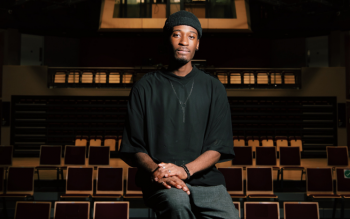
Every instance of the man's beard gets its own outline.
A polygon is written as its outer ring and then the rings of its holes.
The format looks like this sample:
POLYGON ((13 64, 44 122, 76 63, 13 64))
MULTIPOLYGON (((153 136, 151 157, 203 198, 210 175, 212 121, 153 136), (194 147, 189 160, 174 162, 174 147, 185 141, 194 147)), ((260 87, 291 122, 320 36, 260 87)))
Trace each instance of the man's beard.
POLYGON ((178 65, 182 66, 188 63, 190 60, 188 60, 184 58, 180 57, 182 58, 179 58, 175 57, 174 60, 174 62, 178 65))

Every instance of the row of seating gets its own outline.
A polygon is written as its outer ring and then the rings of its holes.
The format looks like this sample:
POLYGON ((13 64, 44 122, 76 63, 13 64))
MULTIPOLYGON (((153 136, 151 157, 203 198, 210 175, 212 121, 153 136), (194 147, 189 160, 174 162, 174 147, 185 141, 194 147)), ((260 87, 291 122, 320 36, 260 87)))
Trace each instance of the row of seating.
MULTIPOLYGON (((93 203, 93 219, 129 219, 129 202, 103 202, 97 201, 93 203)), ((319 204, 316 202, 284 202, 283 205, 284 219, 320 219, 319 208, 319 204)), ((84 219, 90 219, 90 202, 70 202, 56 201, 54 208, 54 218, 57 219, 75 218, 84 219)), ((244 202, 244 219, 253 219, 262 218, 277 219, 281 218, 280 213, 279 202, 244 202)), ((16 203, 15 215, 15 219, 26 219, 30 218, 41 219, 50 219, 51 209, 51 202, 25 202, 21 201, 16 203)), ((241 202, 232 202, 239 211, 239 218, 241 218, 241 202)))
POLYGON ((289 146, 295 147, 299 147, 302 152, 303 149, 302 144, 302 140, 300 136, 290 136, 289 139, 285 136, 277 136, 274 138, 271 136, 260 136, 262 137, 256 136, 246 136, 248 137, 240 136, 234 136, 233 139, 233 145, 236 146, 251 146, 253 147, 253 151, 255 151, 255 148, 261 146, 276 146, 278 152, 280 147, 289 146))
POLYGON ((105 136, 103 139, 103 136, 87 136, 83 135, 85 136, 76 136, 75 142, 75 146, 102 146, 102 142, 103 142, 103 146, 110 146, 111 151, 116 151, 116 149, 119 150, 122 139, 121 137, 113 136, 105 136))

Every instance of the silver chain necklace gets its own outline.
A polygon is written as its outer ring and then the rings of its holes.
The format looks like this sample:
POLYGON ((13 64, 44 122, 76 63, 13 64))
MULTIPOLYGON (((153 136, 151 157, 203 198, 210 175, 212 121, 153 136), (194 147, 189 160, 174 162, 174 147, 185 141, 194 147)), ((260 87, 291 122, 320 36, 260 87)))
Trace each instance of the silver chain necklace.
POLYGON ((179 98, 177 94, 171 81, 170 82, 173 90, 181 106, 183 114, 183 123, 185 123, 185 110, 186 104, 188 100, 191 95, 194 85, 194 79, 192 85, 192 86, 189 94, 185 101, 186 102, 182 102, 179 98))

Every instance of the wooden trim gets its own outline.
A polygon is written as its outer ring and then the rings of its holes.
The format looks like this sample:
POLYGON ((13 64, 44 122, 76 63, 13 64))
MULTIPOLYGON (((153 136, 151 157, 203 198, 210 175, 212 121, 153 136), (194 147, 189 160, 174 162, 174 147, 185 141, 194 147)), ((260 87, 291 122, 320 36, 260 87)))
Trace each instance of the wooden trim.
POLYGON ((121 167, 99 167, 97 168, 96 185, 96 195, 94 196, 98 196, 100 194, 119 194, 117 195, 123 194, 124 188, 124 180, 123 175, 124 169, 121 167), (101 169, 102 168, 107 168, 112 169, 110 168, 117 169, 121 169, 122 171, 122 190, 120 191, 102 191, 98 190, 98 185, 99 169, 101 169))
POLYGON ((14 148, 13 150, 13 145, 0 145, 0 147, 11 147, 11 164, 9 165, 1 165, 0 163, 0 167, 6 167, 13 166, 13 152, 14 148))
POLYGON ((15 212, 14 219, 16 219, 17 209, 18 204, 21 203, 29 203, 27 204, 31 203, 36 204, 36 203, 41 204, 49 204, 49 213, 47 219, 50 219, 51 213, 51 202, 34 201, 17 201, 16 204, 15 208, 15 212))
POLYGON ((56 201, 55 204, 54 211, 54 215, 53 219, 57 218, 56 217, 56 214, 57 204, 76 204, 74 203, 81 204, 87 204, 88 206, 88 217, 85 219, 90 219, 90 202, 86 201, 56 201))
POLYGON ((303 147, 302 140, 300 139, 291 139, 290 142, 290 147, 299 147, 301 152, 302 150, 303 152, 303 147))
POLYGON ((246 184, 247 182, 246 187, 246 195, 275 195, 273 191, 273 171, 272 167, 247 167, 246 170, 246 184), (248 188, 248 173, 249 169, 270 169, 271 171, 271 178, 272 190, 270 191, 249 191, 248 188))
POLYGON ((127 204, 127 219, 129 219, 129 210, 130 206, 128 201, 123 201, 113 202, 99 201, 95 201, 94 204, 94 208, 93 219, 95 219, 96 205, 97 204, 114 204, 118 205, 119 204, 127 204))
POLYGON ((310 204, 314 204, 312 205, 316 204, 317 208, 317 218, 320 219, 319 210, 319 206, 318 202, 285 202, 283 203, 284 215, 284 219, 289 219, 286 216, 286 204, 299 204, 303 205, 310 204))
POLYGON ((344 148, 346 149, 346 153, 348 156, 347 155, 348 165, 343 165, 341 166, 348 167, 349 165, 349 158, 348 147, 346 146, 326 146, 327 160, 327 166, 333 167, 335 167, 329 164, 328 153, 328 148, 344 148))
POLYGON ((241 218, 241 203, 239 202, 233 202, 233 204, 238 204, 238 209, 237 209, 239 213, 239 218, 241 218))
POLYGON ((341 167, 343 168, 338 167, 335 169, 336 183, 336 194, 343 195, 343 196, 346 195, 350 195, 350 191, 339 191, 338 188, 338 179, 337 170, 340 169, 344 169, 342 170, 346 169, 350 169, 350 168, 341 167))
POLYGON ((23 194, 33 196, 34 192, 34 178, 35 168, 33 167, 9 167, 8 169, 8 173, 6 174, 9 174, 10 170, 10 169, 15 168, 31 168, 33 169, 32 186, 32 190, 30 191, 19 191, 11 192, 13 191, 8 191, 8 185, 9 181, 7 176, 7 184, 6 191, 6 195, 17 194, 23 194))
POLYGON ((129 169, 134 167, 128 167, 128 169, 126 173, 126 186, 125 197, 124 195, 125 199, 127 195, 131 195, 131 194, 135 195, 133 194, 138 194, 142 195, 142 191, 132 191, 128 190, 128 183, 129 177, 128 179, 129 173, 129 169))
POLYGON ((244 219, 246 219, 246 215, 247 209, 246 211, 247 204, 270 204, 277 205, 278 217, 279 219, 280 217, 280 215, 279 202, 244 202, 244 219))
POLYGON ((66 193, 64 194, 90 194, 91 197, 93 194, 93 180, 94 168, 92 167, 81 166, 79 167, 73 166, 69 166, 67 167, 66 180, 66 193), (92 185, 91 190, 72 190, 68 191, 67 188, 68 190, 68 183, 69 169, 71 169, 72 168, 79 169, 83 168, 90 169, 92 170, 91 181, 92 185))
POLYGON ((277 139, 276 142, 277 151, 279 151, 279 148, 282 147, 288 147, 288 140, 286 139, 277 139))
POLYGON ((326 195, 330 194, 328 195, 334 195, 333 188, 333 176, 332 179, 332 191, 309 191, 308 188, 308 170, 311 169, 329 169, 331 172, 332 175, 332 169, 330 168, 322 168, 316 167, 318 168, 306 168, 306 192, 307 196, 318 195, 326 194, 326 195))
POLYGON ((40 148, 39 161, 39 165, 42 166, 55 166, 60 167, 62 164, 62 157, 61 159, 62 155, 62 146, 58 145, 41 145, 40 148), (60 149, 60 164, 54 165, 50 165, 42 164, 40 163, 42 150, 43 147, 59 147, 60 149))
POLYGON ((259 147, 260 145, 260 141, 256 139, 249 139, 248 142, 248 146, 251 146, 252 147, 252 151, 255 152, 256 151, 256 147, 259 147))
POLYGON ((109 149, 108 163, 109 164, 105 165, 98 164, 98 166, 110 166, 110 146, 89 146, 88 157, 88 161, 87 165, 90 166, 97 166, 95 165, 90 165, 90 151, 92 147, 96 148, 94 147, 99 148, 104 147, 104 148, 108 147, 109 149))

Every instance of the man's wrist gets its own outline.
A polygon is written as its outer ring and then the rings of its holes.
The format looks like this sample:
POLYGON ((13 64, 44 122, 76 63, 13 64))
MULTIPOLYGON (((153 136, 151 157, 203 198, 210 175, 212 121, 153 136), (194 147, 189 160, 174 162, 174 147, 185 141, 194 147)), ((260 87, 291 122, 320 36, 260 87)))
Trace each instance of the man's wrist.
POLYGON ((190 174, 190 173, 186 165, 181 165, 181 166, 184 170, 186 174, 186 180, 189 180, 191 175, 190 174))

